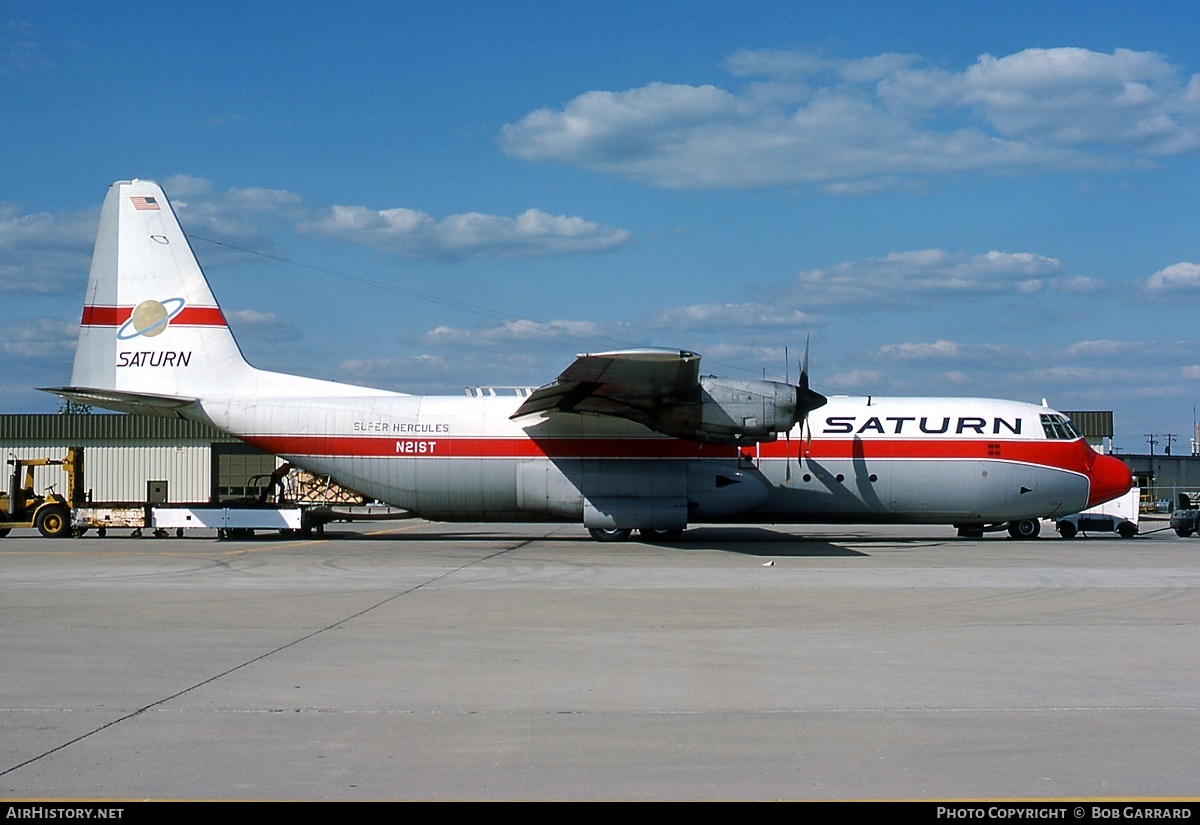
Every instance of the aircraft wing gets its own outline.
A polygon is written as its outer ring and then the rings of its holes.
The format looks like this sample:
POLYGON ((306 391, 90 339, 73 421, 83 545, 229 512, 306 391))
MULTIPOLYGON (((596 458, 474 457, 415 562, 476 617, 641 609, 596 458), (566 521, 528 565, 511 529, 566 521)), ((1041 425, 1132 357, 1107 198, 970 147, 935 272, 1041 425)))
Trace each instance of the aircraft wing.
POLYGON ((626 418, 656 429, 664 409, 695 402, 700 391, 699 371, 700 355, 683 350, 641 349, 581 355, 551 383, 534 391, 512 415, 514 419, 537 413, 555 411, 580 413, 587 412, 626 418))
POLYGON ((773 440, 804 419, 808 412, 826 403, 825 397, 809 388, 806 369, 802 371, 799 385, 754 379, 728 379, 699 375, 700 355, 686 350, 642 349, 580 355, 555 381, 534 391, 510 417, 514 419, 538 413, 589 413, 614 416, 637 422, 654 431, 674 437, 726 445, 741 445, 773 440))

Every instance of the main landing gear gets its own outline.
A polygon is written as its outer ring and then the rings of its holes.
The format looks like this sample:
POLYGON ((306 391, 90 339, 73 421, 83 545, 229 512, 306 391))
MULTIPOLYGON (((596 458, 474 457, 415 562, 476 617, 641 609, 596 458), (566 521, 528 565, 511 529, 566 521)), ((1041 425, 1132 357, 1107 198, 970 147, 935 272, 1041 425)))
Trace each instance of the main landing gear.
MULTIPOLYGON (((612 528, 608 529, 602 528, 590 528, 589 533, 593 540, 604 542, 622 542, 627 541, 631 538, 632 530, 612 528)), ((683 529, 653 529, 641 528, 639 532, 641 539, 650 542, 667 542, 679 540, 683 534, 683 529)))
POLYGON ((626 541, 630 538, 632 531, 628 529, 620 529, 612 528, 608 529, 598 528, 592 528, 588 530, 592 539, 602 542, 621 542, 626 541))
POLYGON ((987 525, 973 524, 965 524, 956 525, 958 538, 982 538, 985 532, 993 532, 1006 529, 1011 538, 1022 540, 1030 540, 1038 537, 1041 527, 1040 521, 1036 519, 1026 519, 1012 522, 987 525))
POLYGON ((1041 527, 1039 519, 1026 519, 1008 523, 1008 532, 1011 538, 1024 540, 1035 539, 1039 535, 1041 527))

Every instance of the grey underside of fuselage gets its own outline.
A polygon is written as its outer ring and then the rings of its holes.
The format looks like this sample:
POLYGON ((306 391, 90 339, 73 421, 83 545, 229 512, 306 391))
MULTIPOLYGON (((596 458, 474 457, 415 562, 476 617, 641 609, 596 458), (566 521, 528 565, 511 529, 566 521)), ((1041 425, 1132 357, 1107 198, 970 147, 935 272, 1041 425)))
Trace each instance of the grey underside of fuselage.
POLYGON ((370 496, 436 520, 582 521, 587 500, 685 500, 688 522, 738 522, 807 523, 811 522, 984 523, 1062 515, 1084 508, 1089 484, 1082 475, 1053 468, 994 460, 940 459, 791 461, 790 474, 784 460, 747 461, 678 459, 471 459, 299 456, 287 457, 300 466, 328 474, 370 496))

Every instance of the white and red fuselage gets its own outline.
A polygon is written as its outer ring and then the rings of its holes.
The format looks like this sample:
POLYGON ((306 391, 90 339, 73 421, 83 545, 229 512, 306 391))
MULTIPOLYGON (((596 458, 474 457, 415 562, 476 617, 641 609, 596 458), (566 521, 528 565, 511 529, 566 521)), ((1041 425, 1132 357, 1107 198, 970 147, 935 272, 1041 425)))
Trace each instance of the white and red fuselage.
POLYGON ((994 399, 833 397, 788 437, 741 447, 706 444, 654 434, 636 423, 589 414, 510 419, 520 399, 506 396, 452 397, 387 395, 316 399, 264 399, 251 407, 238 399, 206 401, 205 411, 214 424, 259 447, 316 471, 331 473, 348 486, 430 518, 453 520, 567 520, 600 523, 588 518, 588 505, 628 498, 628 518, 612 526, 642 527, 648 512, 683 507, 684 523, 712 521, 813 522, 886 522, 981 524, 1071 514, 1129 489, 1129 471, 1119 459, 1098 455, 1083 439, 1056 424, 1065 418, 1046 407, 994 399))

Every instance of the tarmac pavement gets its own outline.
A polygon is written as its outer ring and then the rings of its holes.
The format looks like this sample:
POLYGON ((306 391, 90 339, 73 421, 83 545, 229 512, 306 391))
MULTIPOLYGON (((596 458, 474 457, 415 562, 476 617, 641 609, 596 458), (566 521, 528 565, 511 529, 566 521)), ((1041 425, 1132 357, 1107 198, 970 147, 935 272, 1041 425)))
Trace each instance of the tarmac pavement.
POLYGON ((1196 759, 1200 722, 1200 540, 1162 531, 1124 541, 1113 534, 1072 540, 957 539, 950 527, 699 527, 674 545, 594 543, 578 525, 455 525, 416 521, 385 525, 332 525, 322 539, 285 540, 274 536, 223 542, 204 532, 178 538, 43 539, 31 530, 0 539, 0 798, 81 799, 896 799, 1200 796, 1196 759))

